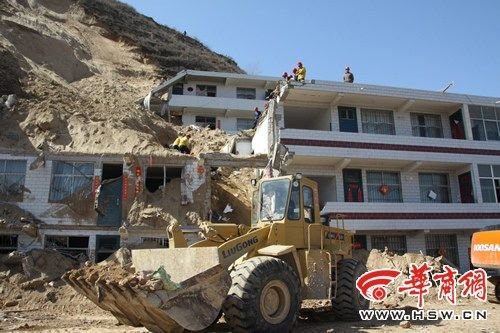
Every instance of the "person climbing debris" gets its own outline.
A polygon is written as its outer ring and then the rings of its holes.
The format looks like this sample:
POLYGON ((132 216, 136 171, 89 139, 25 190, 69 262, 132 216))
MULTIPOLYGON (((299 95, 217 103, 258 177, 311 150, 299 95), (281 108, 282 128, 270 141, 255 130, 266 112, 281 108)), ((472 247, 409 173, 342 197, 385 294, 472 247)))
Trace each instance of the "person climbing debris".
POLYGON ((189 140, 191 136, 189 135, 191 134, 189 134, 182 136, 178 136, 172 145, 168 147, 177 150, 182 153, 187 154, 191 153, 190 152, 190 144, 189 140))
POLYGON ((297 67, 297 81, 302 82, 306 81, 305 80, 306 74, 306 69, 303 65, 302 62, 298 62, 297 67))
POLYGON ((252 129, 255 129, 257 125, 259 120, 262 113, 263 112, 259 111, 258 107, 255 107, 254 112, 254 123, 252 129))
POLYGON ((350 67, 346 66, 345 68, 345 72, 343 77, 343 81, 347 83, 353 83, 354 81, 354 77, 353 73, 350 72, 350 67))

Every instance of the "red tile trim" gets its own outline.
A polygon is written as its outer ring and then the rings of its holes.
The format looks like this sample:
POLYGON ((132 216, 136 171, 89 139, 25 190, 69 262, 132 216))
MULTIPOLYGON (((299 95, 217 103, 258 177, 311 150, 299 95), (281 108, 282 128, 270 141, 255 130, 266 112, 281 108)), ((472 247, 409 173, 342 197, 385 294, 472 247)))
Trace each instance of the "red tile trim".
POLYGON ((296 139, 285 138, 280 140, 281 143, 285 145, 311 146, 318 147, 346 148, 363 149, 387 150, 404 151, 426 152, 437 153, 461 154, 480 155, 487 155, 500 156, 500 150, 484 149, 459 148, 445 147, 419 146, 412 145, 392 144, 372 143, 352 142, 336 141, 318 140, 296 139))

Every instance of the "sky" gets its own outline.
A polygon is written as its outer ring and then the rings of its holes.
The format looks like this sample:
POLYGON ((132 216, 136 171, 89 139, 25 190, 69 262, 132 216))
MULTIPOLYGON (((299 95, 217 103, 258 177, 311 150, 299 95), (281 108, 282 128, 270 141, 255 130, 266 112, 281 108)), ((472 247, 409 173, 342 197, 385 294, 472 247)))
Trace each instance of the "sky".
POLYGON ((497 97, 500 101, 500 0, 348 0, 344 1, 328 0, 290 1, 238 0, 185 1, 159 0, 121 0, 157 22, 175 29, 199 40, 214 51, 232 57, 247 74, 279 76, 285 71, 290 72, 299 60, 307 69, 307 79, 342 81, 344 67, 349 65, 355 77, 355 82, 371 84, 438 91, 453 83, 448 92, 497 97))

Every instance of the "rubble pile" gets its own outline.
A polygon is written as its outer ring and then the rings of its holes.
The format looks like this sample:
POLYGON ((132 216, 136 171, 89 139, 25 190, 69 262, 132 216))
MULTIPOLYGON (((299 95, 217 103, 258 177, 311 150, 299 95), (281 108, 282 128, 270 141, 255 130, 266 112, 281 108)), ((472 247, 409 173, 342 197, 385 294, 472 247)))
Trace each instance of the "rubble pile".
MULTIPOLYGON (((406 303, 410 304, 414 304, 416 300, 407 297, 407 294, 401 294, 396 292, 396 287, 402 285, 402 281, 408 278, 411 264, 421 265, 425 262, 432 268, 431 273, 442 271, 442 257, 434 257, 416 253, 406 253, 402 255, 395 254, 389 251, 382 251, 374 249, 369 252, 365 250, 356 250, 354 257, 359 260, 366 263, 366 266, 369 271, 376 269, 382 269, 386 268, 400 270, 402 274, 387 286, 388 296, 386 300, 378 305, 388 308, 394 308, 406 303)), ((436 288, 431 288, 430 292, 425 298, 436 298, 437 294, 435 292, 436 288)))
POLYGON ((38 234, 38 229, 40 224, 44 222, 36 218, 30 213, 14 204, 9 203, 0 201, 0 230, 21 230, 32 237, 36 237, 38 234))

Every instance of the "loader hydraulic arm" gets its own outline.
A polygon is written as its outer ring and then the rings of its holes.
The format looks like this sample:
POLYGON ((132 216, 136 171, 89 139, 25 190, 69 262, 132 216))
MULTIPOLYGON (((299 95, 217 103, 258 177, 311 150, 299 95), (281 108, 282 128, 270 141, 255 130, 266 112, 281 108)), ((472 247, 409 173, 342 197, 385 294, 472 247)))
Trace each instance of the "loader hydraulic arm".
POLYGON ((267 239, 271 226, 266 226, 251 230, 247 233, 243 235, 230 240, 218 246, 220 264, 224 267, 228 267, 232 264, 239 258, 245 254, 263 247, 267 245, 267 239))

